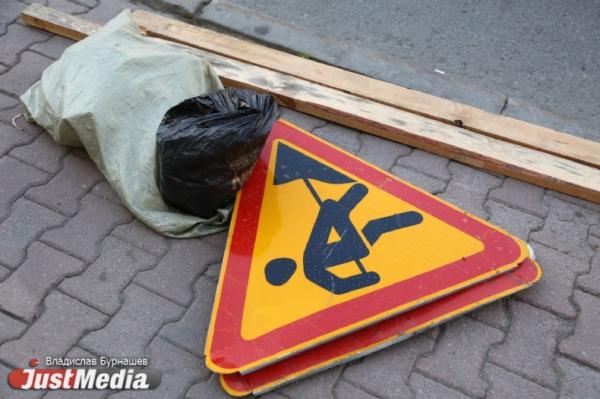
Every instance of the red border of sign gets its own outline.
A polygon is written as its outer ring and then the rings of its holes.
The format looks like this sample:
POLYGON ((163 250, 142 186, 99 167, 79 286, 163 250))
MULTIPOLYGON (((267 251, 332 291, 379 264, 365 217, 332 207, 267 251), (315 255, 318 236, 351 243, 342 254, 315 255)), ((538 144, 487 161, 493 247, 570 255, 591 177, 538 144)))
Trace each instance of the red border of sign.
MULTIPOLYGON (((222 271, 205 348, 207 366, 215 372, 226 374, 238 371, 248 372, 267 365, 261 362, 268 357, 273 363, 307 348, 292 349, 334 332, 343 331, 337 336, 354 331, 348 327, 371 319, 371 324, 380 320, 377 316, 418 301, 413 307, 424 304, 423 298, 480 277, 508 271, 525 259, 527 250, 515 239, 502 231, 431 195, 297 128, 278 120, 274 125, 252 174, 238 195, 222 271), (241 337, 241 326, 245 297, 269 162, 274 141, 281 139, 300 147, 352 174, 379 187, 481 241, 484 245, 483 251, 452 263, 316 313, 249 341, 241 337)), ((404 308, 388 317, 410 309, 404 308)), ((366 326, 362 324, 354 329, 366 326)))
POLYGON ((527 259, 516 269, 395 317, 383 321, 298 354, 290 358, 245 375, 237 373, 221 375, 221 384, 230 395, 243 396, 251 393, 262 394, 281 385, 296 379, 357 358, 409 337, 419 332, 424 328, 429 328, 496 300, 524 289, 536 283, 542 277, 542 272, 538 265, 530 259, 527 259))

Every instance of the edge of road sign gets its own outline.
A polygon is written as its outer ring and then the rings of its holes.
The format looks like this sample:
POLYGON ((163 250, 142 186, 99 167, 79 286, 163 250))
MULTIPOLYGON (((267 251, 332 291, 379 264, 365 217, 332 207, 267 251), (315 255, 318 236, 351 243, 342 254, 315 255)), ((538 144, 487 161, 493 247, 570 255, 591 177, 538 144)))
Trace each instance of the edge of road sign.
MULTIPOLYGON (((535 267, 531 270, 537 272, 533 278, 517 277, 518 270, 501 275, 496 278, 482 282, 480 286, 475 286, 458 292, 440 300, 447 302, 459 299, 470 291, 479 291, 487 285, 502 284, 507 284, 518 279, 522 283, 498 292, 496 294, 481 298, 470 305, 466 305, 428 321, 417 325, 405 331, 400 331, 396 334, 350 352, 341 354, 309 368, 303 368, 283 377, 256 387, 245 386, 246 389, 242 389, 245 377, 237 374, 219 375, 220 381, 222 387, 229 395, 239 397, 251 394, 260 395, 300 379, 365 356, 384 349, 418 334, 500 299, 533 286, 540 280, 543 274, 541 267, 535 261, 531 260, 531 264, 535 267), (235 386, 236 382, 240 385, 235 386)), ((378 327, 378 323, 367 328, 378 327)), ((425 306, 435 306, 435 302, 425 306)), ((335 341, 323 345, 333 345, 335 341)), ((391 322, 390 320, 380 322, 382 323, 391 322)), ((293 357, 286 360, 291 361, 293 357)), ((304 354, 300 353, 299 357, 304 354)))
MULTIPOLYGON (((466 215, 487 227, 511 238, 520 250, 520 255, 505 265, 498 268, 482 274, 471 280, 462 282, 425 296, 407 304, 395 307, 366 318, 359 323, 353 323, 318 337, 310 339, 289 348, 242 365, 229 367, 219 364, 212 358, 211 354, 217 311, 222 300, 223 281, 228 267, 231 241, 237 227, 232 222, 228 234, 228 238, 211 316, 205 347, 205 364, 211 371, 221 374, 231 374, 237 372, 246 374, 267 366, 326 342, 402 313, 436 300, 455 292, 479 283, 496 275, 512 270, 526 258, 528 257, 529 251, 526 244, 521 240, 511 235, 503 229, 477 217, 439 198, 435 197, 435 200, 441 202, 445 206, 466 215)), ((369 166, 374 171, 394 181, 398 181, 426 197, 434 197, 426 191, 407 182, 376 166, 371 164, 348 152, 283 119, 277 121, 290 128, 300 131, 315 141, 333 149, 343 155, 369 166)), ((240 201, 243 188, 237 195, 231 220, 236 221, 240 201)))

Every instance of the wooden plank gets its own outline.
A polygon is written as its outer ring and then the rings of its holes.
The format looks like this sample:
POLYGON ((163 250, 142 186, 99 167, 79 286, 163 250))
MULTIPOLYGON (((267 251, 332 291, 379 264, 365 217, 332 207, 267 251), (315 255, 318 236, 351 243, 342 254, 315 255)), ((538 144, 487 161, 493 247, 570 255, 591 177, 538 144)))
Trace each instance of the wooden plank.
MULTIPOLYGON (((522 121, 491 113, 477 108, 406 88, 293 55, 251 42, 168 18, 141 10, 136 10, 133 15, 145 34, 184 44, 270 69, 344 91, 407 111, 453 124, 460 124, 467 129, 590 165, 600 167, 600 143, 588 140, 522 121)), ((35 18, 35 13, 30 10, 24 16, 31 25, 44 29, 44 21, 35 18)), ((89 24, 85 28, 98 29, 98 24, 75 17, 71 24, 89 24)), ((64 32, 66 37, 77 40, 83 38, 76 29, 70 32, 64 32)), ((46 12, 54 18, 59 18, 63 14, 49 8, 46 12)), ((33 5, 33 9, 41 10, 38 5, 33 5)), ((61 30, 58 24, 55 29, 61 30)), ((62 34, 58 31, 53 33, 62 34)))
POLYGON ((134 13, 137 22, 148 35, 173 41, 287 74, 306 80, 337 89, 414 113, 464 127, 470 130, 598 167, 600 166, 600 143, 588 140, 515 119, 495 114, 470 106, 403 87, 283 52, 258 44, 137 9, 134 13))
MULTIPOLYGON (((284 106, 395 141, 419 148, 475 166, 595 202, 600 202, 600 169, 592 167, 518 145, 496 139, 369 100, 347 93, 277 72, 185 46, 180 47, 203 58, 212 65, 226 86, 250 88, 272 94, 284 106)), ((83 36, 93 32, 96 28, 88 24, 82 24, 80 19, 48 12, 45 6, 28 7, 23 14, 24 22, 34 21, 33 26, 44 26, 44 29, 70 37, 83 36)))
POLYGON ((76 16, 69 15, 49 7, 34 3, 28 6, 22 13, 22 17, 23 21, 30 25, 55 34, 74 40, 81 40, 93 33, 102 27, 102 25, 76 16))

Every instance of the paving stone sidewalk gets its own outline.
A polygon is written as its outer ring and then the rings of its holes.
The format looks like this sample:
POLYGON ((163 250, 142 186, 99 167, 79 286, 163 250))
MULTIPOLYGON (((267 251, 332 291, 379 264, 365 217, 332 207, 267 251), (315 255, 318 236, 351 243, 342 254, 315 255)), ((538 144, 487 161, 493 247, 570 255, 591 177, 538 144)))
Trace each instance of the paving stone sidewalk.
MULTIPOLYGON (((72 42, 25 26, 17 20, 26 3, 5 0, 0 11, 0 398, 225 398, 216 378, 204 366, 203 347, 225 242, 225 234, 190 240, 171 240, 153 233, 129 213, 83 151, 56 145, 44 131, 19 119, 20 131, 13 127, 10 120, 20 112, 17 99, 72 42), (31 357, 58 356, 146 356, 162 374, 162 383, 157 390, 143 393, 99 391, 93 392, 20 392, 9 389, 5 378, 12 368, 25 366, 31 357)), ((285 109, 283 117, 363 158, 529 241, 546 273, 539 285, 378 353, 287 386, 264 396, 273 398, 600 398, 600 206, 504 177, 490 174, 425 152, 355 131, 285 109)), ((142 7, 123 0, 47 0, 50 5, 103 23, 125 7, 142 7)))

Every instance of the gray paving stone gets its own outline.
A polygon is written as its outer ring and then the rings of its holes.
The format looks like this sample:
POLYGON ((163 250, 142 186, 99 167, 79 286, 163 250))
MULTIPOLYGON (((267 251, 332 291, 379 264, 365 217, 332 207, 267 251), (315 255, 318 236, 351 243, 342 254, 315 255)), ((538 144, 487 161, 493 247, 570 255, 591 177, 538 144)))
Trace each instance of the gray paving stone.
POLYGON ((334 397, 338 398, 351 399, 376 399, 377 397, 370 394, 354 386, 343 380, 340 380, 333 389, 334 397))
POLYGON ((410 147, 382 138, 372 135, 363 133, 359 137, 361 144, 360 149, 357 153, 357 156, 387 171, 393 166, 398 158, 402 156, 407 156, 412 150, 410 147))
MULTIPOLYGON (((27 119, 25 115, 26 110, 19 100, 19 104, 15 107, 14 107, 9 119, 5 121, 3 119, 6 114, 0 113, 0 119, 5 123, 15 127, 21 131, 25 132, 32 135, 36 137, 42 134, 47 132, 42 126, 38 125, 35 121, 27 119)), ((2 112, 11 112, 11 110, 9 109, 2 112)))
POLYGON ((118 226, 111 234, 116 237, 148 252, 156 256, 162 256, 169 249, 169 243, 167 239, 150 229, 137 219, 135 219, 130 223, 118 226))
POLYGON ((561 216, 565 216, 577 212, 577 216, 582 218, 588 222, 588 224, 592 224, 600 222, 600 203, 592 202, 548 189, 545 193, 544 202, 552 207, 560 209, 558 211, 561 216))
POLYGON ((214 293, 216 290, 216 284, 212 281, 206 278, 200 278, 195 285, 196 297, 181 319, 173 323, 165 325, 160 331, 159 335, 164 338, 182 348, 200 357, 204 355, 204 347, 214 299, 214 293))
POLYGON ((424 331, 422 334, 430 338, 435 341, 439 335, 440 331, 440 327, 434 327, 424 331))
POLYGON ((427 152, 417 149, 416 149, 409 155, 398 159, 397 164, 404 167, 418 172, 437 179, 447 181, 452 177, 448 169, 449 159, 427 152))
POLYGON ((486 363, 482 372, 483 375, 489 383, 489 389, 486 395, 486 399, 503 399, 513 397, 518 397, 532 399, 549 399, 556 398, 557 394, 553 391, 521 377, 502 368, 490 363, 486 363))
POLYGON ((391 168, 391 173, 400 178, 432 194, 438 194, 444 191, 446 186, 446 182, 442 180, 437 179, 401 166, 396 165, 391 168))
POLYGON ((44 391, 28 391, 14 390, 6 383, 8 376, 12 369, 0 364, 0 397, 4 398, 17 399, 29 399, 40 398, 44 393, 44 391))
MULTIPOLYGON (((82 399, 82 391, 78 390, 50 390, 42 399, 82 399)), ((73 347, 65 356, 65 358, 84 358, 91 359, 98 357, 78 347, 73 347)), ((85 399, 102 399, 108 396, 110 392, 105 390, 85 390, 85 399)), ((42 359, 40 359, 40 364, 42 363, 42 359)))
POLYGON ((547 196, 561 200, 596 212, 600 212, 600 204, 588 201, 578 198, 565 194, 551 190, 546 191, 547 196))
POLYGON ((570 300, 571 295, 577 275, 589 270, 589 264, 579 259, 569 256, 540 244, 534 242, 530 244, 533 248, 536 255, 536 258, 542 267, 544 275, 541 280, 534 286, 516 295, 525 301, 555 313, 564 318, 575 318, 577 311, 573 306, 570 300))
POLYGON ((572 335, 561 341, 559 348, 561 352, 592 366, 596 368, 600 369, 600 339, 600 331, 598 327, 600 324, 600 298, 575 289, 574 296, 574 300, 580 308, 575 329, 572 335))
POLYGON ((19 96, 23 94, 32 84, 39 80, 43 71, 51 64, 53 60, 49 58, 30 51, 26 51, 21 54, 20 61, 6 73, 0 75, 0 86, 6 91, 19 96))
POLYGON ((150 391, 140 392, 125 391, 111 395, 110 398, 155 398, 159 399, 168 398, 181 398, 195 382, 208 378, 209 372, 204 366, 203 360, 188 353, 159 338, 155 338, 149 346, 149 359, 150 363, 149 368, 159 370, 161 374, 161 384, 155 389, 150 391))
POLYGON ((593 259, 590 273, 579 276, 576 281, 578 286, 588 292, 596 295, 600 295, 600 251, 597 251, 593 259))
POLYGON ((594 224, 590 229, 590 235, 600 238, 600 224, 594 224))
POLYGON ((12 24, 7 27, 6 35, 0 36, 0 62, 6 65, 11 66, 19 61, 19 54, 21 53, 34 43, 50 39, 50 35, 44 31, 25 27, 19 24, 12 24))
POLYGON ((204 241, 209 243, 219 248, 223 248, 223 250, 226 246, 227 241, 228 237, 228 231, 226 231, 219 233, 210 235, 203 238, 204 241))
POLYGON ((556 361, 563 376, 561 387, 560 397, 567 399, 588 399, 597 397, 600 390, 600 372, 578 364, 568 359, 560 358, 556 361))
POLYGON ((491 350, 488 354, 488 360, 530 380, 542 385, 553 387, 557 385, 558 378, 554 370, 553 363, 554 350, 557 344, 557 340, 570 330, 568 323, 548 312, 518 301, 510 301, 509 306, 512 316, 512 320, 510 328, 503 343, 491 350))
POLYGON ((115 314, 121 306, 120 293, 131 281, 138 272, 151 268, 157 262, 155 257, 120 240, 109 236, 100 244, 100 256, 86 268, 85 272, 77 276, 65 279, 59 287, 62 291, 107 314, 115 314))
POLYGON ((89 155, 85 149, 80 147, 72 147, 72 151, 71 151, 73 155, 76 155, 84 159, 91 159, 89 156, 89 155))
POLYGON ((209 379, 200 382, 192 386, 188 391, 185 396, 186 399, 227 399, 231 397, 221 388, 219 380, 219 376, 217 374, 213 374, 209 379))
POLYGON ((15 268, 23 261, 26 247, 46 229, 59 224, 63 222, 64 218, 63 216, 46 208, 25 199, 21 198, 13 203, 10 216, 0 223, 0 260, 6 267, 15 268))
POLYGON ((10 155, 47 172, 53 174, 59 171, 62 167, 61 159, 66 155, 69 150, 68 147, 62 146, 56 143, 49 134, 40 134, 34 141, 27 145, 17 147, 10 152, 10 155))
POLYGON ((0 313, 0 344, 19 337, 23 333, 28 326, 24 323, 14 318, 1 312, 0 313))
POLYGON ((0 16, 0 35, 5 34, 7 29, 7 25, 19 19, 21 11, 26 7, 26 4, 21 3, 17 1, 7 1, 3 3, 2 13, 1 11, 0 16))
POLYGON ((590 234, 588 237, 588 242, 593 249, 597 252, 600 248, 600 237, 595 236, 590 234))
POLYGON ((85 13, 83 17, 92 21, 101 23, 105 23, 116 16, 124 9, 142 9, 151 10, 150 8, 139 3, 134 3, 133 1, 123 0, 112 0, 108 1, 99 1, 99 4, 86 13, 85 13))
POLYGON ((324 126, 327 122, 315 117, 287 108, 281 107, 279 108, 280 114, 280 118, 286 120, 290 122, 296 126, 305 130, 311 132, 318 127, 324 126))
POLYGON ((135 357, 144 355, 145 348, 163 325, 180 317, 184 309, 173 303, 132 283, 123 291, 124 301, 120 309, 102 329, 90 333, 81 339, 80 343, 81 347, 99 355, 118 357, 135 357), (124 330, 128 333, 123 334, 124 330))
POLYGON ((63 357, 68 358, 82 358, 91 359, 98 358, 97 356, 77 346, 75 346, 63 357))
POLYGON ((13 126, 0 122, 0 156, 4 155, 13 149, 14 147, 26 144, 32 141, 36 137, 27 132, 16 130, 13 126))
MULTIPOLYGON (((0 110, 14 109, 18 104, 19 103, 17 99, 0 93, 0 110)), ((10 122, 10 120, 6 118, 1 118, 5 122, 10 122)), ((19 112, 16 112, 13 114, 11 114, 11 118, 19 112)))
POLYGON ((107 181, 103 181, 96 184, 92 190, 92 193, 101 197, 116 204, 121 205, 123 204, 120 199, 117 193, 115 192, 107 181))
POLYGON ((543 229, 531 234, 531 239, 570 255, 587 261, 591 258, 593 252, 586 240, 589 225, 594 224, 597 219, 597 214, 591 211, 576 205, 572 204, 550 197, 546 197, 547 201, 550 205, 550 213, 546 219, 543 229))
POLYGON ((544 222, 541 218, 508 206, 494 200, 486 202, 486 208, 488 211, 490 216, 489 221, 493 224, 505 229, 512 234, 526 241, 530 233, 541 228, 544 222))
POLYGON ((544 188, 524 182, 507 177, 504 181, 502 187, 495 189, 490 192, 490 198, 510 205, 529 212, 545 219, 548 212, 548 206, 543 202, 544 188))
POLYGON ((502 300, 496 301, 472 312, 468 315, 476 319, 499 329, 504 330, 509 326, 510 322, 505 305, 506 303, 504 299, 502 300))
POLYGON ((0 159, 0 219, 6 216, 10 211, 10 204, 29 186, 40 183, 48 179, 49 175, 25 163, 8 156, 5 156, 0 159))
POLYGON ((221 267, 221 263, 215 263, 217 264, 212 264, 208 266, 208 267, 203 275, 203 277, 204 277, 216 283, 218 282, 220 275, 221 267))
POLYGON ((65 49, 75 42, 74 41, 57 35, 46 41, 41 43, 37 43, 31 46, 30 49, 43 55, 49 58, 56 60, 61 56, 65 49))
POLYGON ((64 355, 86 331, 101 327, 106 321, 106 316, 83 304, 57 291, 53 291, 46 298, 44 302, 45 308, 44 312, 38 320, 30 326, 28 330, 17 340, 5 343, 0 346, 0 359, 12 365, 19 367, 25 366, 32 357, 40 359, 46 356, 60 357, 64 355))
POLYGON ((23 319, 31 321, 37 316, 38 307, 52 287, 58 283, 66 276, 82 271, 86 267, 84 263, 40 242, 34 242, 27 250, 27 258, 7 279, 0 284, 0 308, 23 319))
POLYGON ((444 192, 439 196, 442 198, 472 214, 484 219, 487 219, 489 215, 484 208, 485 201, 490 190, 502 183, 500 178, 471 167, 454 162, 450 162, 448 169, 452 177, 444 192))
POLYGON ((0 282, 7 278, 10 275, 11 271, 11 270, 5 267, 0 265, 0 282))
POLYGON ((88 158, 87 160, 72 153, 64 157, 62 170, 53 178, 43 186, 35 187, 27 191, 26 197, 65 215, 71 216, 78 212, 79 206, 79 201, 82 196, 89 191, 92 186, 103 179, 102 176, 94 164, 88 158))
POLYGON ((214 246, 197 239, 174 240, 170 250, 154 269, 141 273, 135 278, 135 282, 174 301, 185 307, 193 298, 193 284, 196 280, 205 270, 208 265, 218 262, 222 257, 222 251, 214 246))
POLYGON ((314 399, 334 399, 332 393, 335 384, 338 379, 341 372, 341 366, 338 366, 297 381, 293 382, 274 391, 295 399, 309 398, 314 399))
POLYGON ((348 128, 332 123, 328 123, 327 125, 313 129, 312 133, 329 142, 351 153, 356 153, 359 149, 361 144, 359 140, 360 131, 348 128))
MULTIPOLYGON (((27 121, 23 115, 24 109, 20 104, 17 99, 14 99, 16 103, 5 109, 0 108, 0 122, 1 122, 7 125, 15 127, 18 131, 31 137, 31 142, 36 137, 43 133, 44 129, 32 122, 27 121)), ((0 102, 3 98, 0 94, 0 102)))
MULTIPOLYGON (((25 121, 24 116, 22 118, 23 108, 20 104, 18 99, 12 97, 4 96, 0 94, 0 122, 13 126, 12 125, 13 118, 16 118, 15 123, 18 129, 22 131, 24 124, 27 128, 30 124, 32 126, 36 126, 25 121), (8 105, 7 108, 2 108, 2 104, 5 99, 10 99, 15 101, 12 105, 8 105)), ((42 129, 38 127, 40 133, 42 129)), ((37 136, 36 132, 33 133, 37 136)))
POLYGON ((487 351, 491 346, 500 342, 504 336, 504 332, 467 317, 463 317, 447 324, 446 333, 440 337, 435 352, 417 361, 416 368, 428 375, 433 376, 449 385, 457 388, 474 396, 480 397, 484 394, 488 384, 480 378, 479 372, 484 362, 487 351), (455 367, 458 363, 461 367, 455 367))
POLYGON ((429 399, 433 398, 456 399, 467 399, 467 396, 460 392, 428 378, 418 373, 412 373, 409 383, 416 399, 429 399))
POLYGON ((207 4, 207 0, 146 0, 145 3, 153 6, 159 9, 162 9, 169 12, 182 15, 186 17, 190 17, 201 10, 203 6, 207 4))
POLYGON ((265 394, 261 395, 260 396, 261 399, 289 399, 288 397, 278 393, 270 391, 265 394))
POLYGON ((349 365, 343 373, 343 377, 369 392, 381 397, 410 397, 410 389, 407 384, 411 372, 417 359, 432 350, 434 346, 434 341, 423 335, 418 335, 403 342, 398 343, 385 350, 374 353, 364 358, 362 362, 349 365))
POLYGON ((26 6, 28 4, 38 3, 39 4, 46 5, 48 4, 48 0, 17 0, 20 1, 26 6))
MULTIPOLYGON (((100 0, 72 0, 70 1, 75 1, 79 4, 83 5, 89 9, 94 8, 98 6, 100 2, 100 0)), ((34 0, 29 0, 32 1, 36 1, 34 0)))
POLYGON ((132 216, 126 209, 109 201, 107 201, 93 194, 89 193, 81 199, 79 212, 67 222, 64 226, 47 232, 42 236, 42 240, 50 243, 85 260, 91 261, 96 255, 98 251, 98 243, 117 225, 131 220, 132 216))
POLYGON ((48 0, 48 6, 59 10, 65 13, 75 15, 81 14, 89 10, 89 8, 80 4, 78 4, 79 0, 70 1, 68 0, 48 0))

